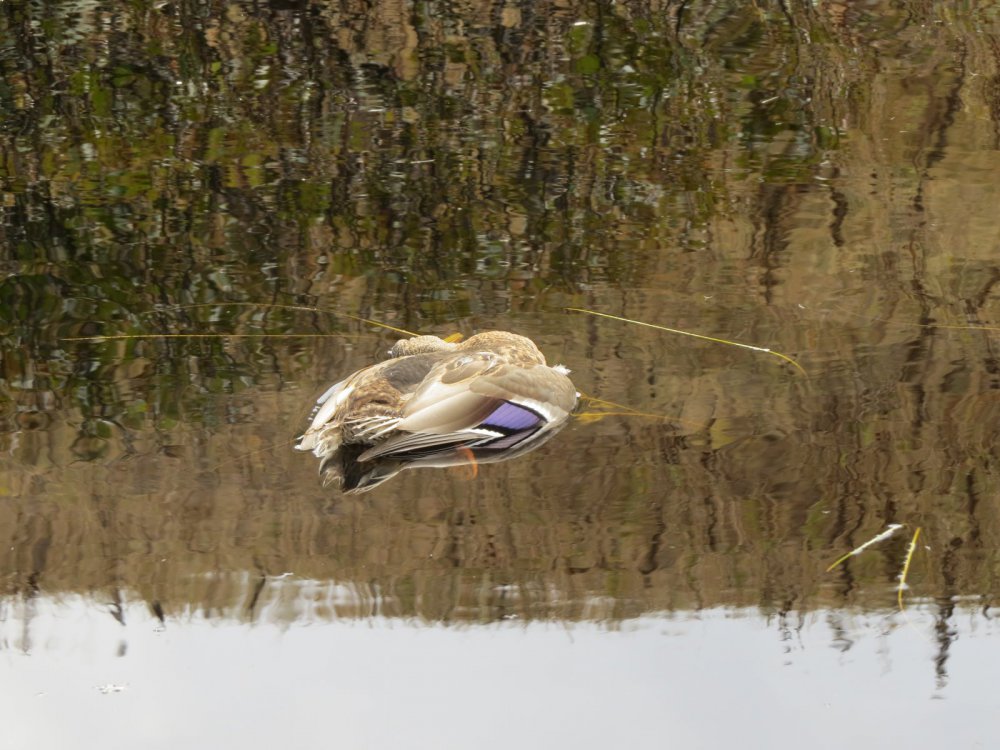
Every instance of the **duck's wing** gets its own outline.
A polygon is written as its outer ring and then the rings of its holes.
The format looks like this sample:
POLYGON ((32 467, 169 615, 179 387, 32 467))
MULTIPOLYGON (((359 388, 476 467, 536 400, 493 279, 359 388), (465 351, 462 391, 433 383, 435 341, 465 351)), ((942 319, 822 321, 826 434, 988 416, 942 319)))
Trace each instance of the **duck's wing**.
POLYGON ((350 409, 350 405, 363 395, 375 390, 408 394, 413 393, 445 355, 441 353, 427 353, 392 359, 358 371, 331 386, 317 401, 312 412, 310 425, 300 438, 296 448, 300 450, 313 450, 316 444, 316 435, 327 423, 339 421, 350 409))
POLYGON ((497 355, 487 352, 454 355, 435 367, 405 406, 401 418, 391 428, 397 434, 367 450, 358 460, 365 461, 384 456, 424 457, 459 447, 469 447, 508 450, 537 433, 565 420, 575 405, 577 394, 571 382, 563 373, 543 365, 524 367, 504 363, 497 355))
POLYGON ((318 442, 318 433, 331 419, 338 409, 342 407, 349 393, 349 387, 357 372, 333 385, 319 397, 310 415, 311 419, 310 425, 303 434, 298 437, 295 447, 298 450, 315 450, 318 442))

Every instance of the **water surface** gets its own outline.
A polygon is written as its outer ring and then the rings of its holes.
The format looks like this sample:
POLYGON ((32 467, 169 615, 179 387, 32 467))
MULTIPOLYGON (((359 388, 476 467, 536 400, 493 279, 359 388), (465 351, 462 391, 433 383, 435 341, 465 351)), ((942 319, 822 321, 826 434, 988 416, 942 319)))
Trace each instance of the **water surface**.
POLYGON ((181 743, 236 731, 225 710, 206 711, 192 685, 213 686, 248 720, 237 733, 249 743, 313 738, 305 705, 326 717, 349 692, 370 722, 340 724, 359 747, 396 745, 406 723, 420 742, 602 746, 665 737, 667 715, 680 746, 720 747, 743 722, 774 745, 794 735, 822 748, 908 734, 908 747, 996 741, 988 711, 1000 708, 987 679, 1000 591, 997 356, 1000 171, 1000 8, 992 3, 402 3, 0 3, 0 608, 13 729, 28 747, 68 747, 42 715, 49 703, 91 725, 122 704, 134 725, 103 723, 105 744, 181 743), (438 335, 501 328, 533 337, 550 361, 568 366, 580 391, 650 415, 579 418, 553 440, 519 460, 467 470, 410 470, 366 495, 347 498, 321 486, 312 457, 290 450, 315 398, 339 377, 379 359, 398 336, 347 315, 438 335), (769 355, 564 311, 587 308, 764 347, 795 357, 805 374, 769 355), (828 573, 828 564, 893 524, 901 531, 828 573), (915 529, 922 529, 908 572, 901 614, 896 591, 915 529), (430 679, 421 660, 433 657, 457 676, 430 679), (355 666, 337 671, 331 649, 355 666), (259 663, 263 688, 245 678, 259 663))
POLYGON ((686 747, 765 746, 788 743, 790 736, 817 748, 837 748, 846 740, 864 748, 883 736, 916 748, 951 743, 963 747, 990 747, 994 735, 989 718, 996 707, 992 694, 979 688, 992 679, 994 627, 964 633, 951 659, 955 678, 945 697, 927 682, 924 665, 930 652, 918 629, 930 627, 932 618, 919 608, 909 614, 914 627, 877 614, 821 610, 778 626, 751 609, 705 609, 696 613, 646 615, 609 627, 592 623, 506 623, 452 627, 386 618, 287 625, 267 615, 253 627, 191 615, 162 625, 141 607, 126 607, 126 626, 96 614, 94 603, 74 599, 37 602, 30 623, 8 618, 4 632, 16 622, 41 646, 30 655, 7 651, 2 685, 16 720, 7 736, 13 747, 85 747, 96 736, 106 748, 235 745, 251 748, 334 743, 350 747, 387 747, 404 738, 408 747, 611 746, 656 740, 686 747))

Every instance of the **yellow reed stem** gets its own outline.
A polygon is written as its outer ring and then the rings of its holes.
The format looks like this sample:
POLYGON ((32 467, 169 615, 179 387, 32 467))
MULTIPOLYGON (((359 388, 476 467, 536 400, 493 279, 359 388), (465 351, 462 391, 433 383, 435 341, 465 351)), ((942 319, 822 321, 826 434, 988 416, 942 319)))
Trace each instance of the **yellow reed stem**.
POLYGON ((290 305, 278 303, 262 303, 242 301, 227 301, 216 303, 198 303, 176 306, 180 309, 187 309, 203 307, 232 306, 245 306, 262 307, 319 313, 335 316, 341 316, 410 336, 415 336, 419 334, 373 320, 347 313, 302 305, 290 305))
POLYGON ((898 529, 902 528, 902 524, 890 524, 887 529, 874 537, 855 548, 838 559, 827 568, 825 572, 830 572, 850 557, 858 554, 869 547, 892 536, 898 529))
POLYGON ((71 337, 61 337, 59 341, 85 341, 98 343, 106 341, 136 339, 169 338, 314 338, 321 338, 345 335, 338 333, 298 333, 292 334, 284 333, 280 334, 276 333, 175 333, 161 334, 123 334, 71 337))
POLYGON ((646 415, 646 413, 619 403, 590 396, 584 393, 580 392, 580 399, 595 405, 609 407, 618 410, 622 412, 626 412, 638 415, 646 415))
POLYGON ((919 536, 921 531, 921 527, 917 527, 909 545, 902 572, 900 576, 899 584, 897 594, 898 605, 901 613, 905 614, 903 598, 903 593, 906 586, 906 581, 919 536))
POLYGON ((690 332, 635 320, 623 317, 582 308, 566 307, 566 310, 588 314, 655 329, 708 341, 742 348, 771 355, 779 358, 793 366, 805 375, 808 375, 805 369, 797 361, 785 354, 763 347, 690 332))
MULTIPOLYGON (((247 337, 270 338, 319 338, 345 335, 340 333, 172 333, 170 334, 122 334, 74 337, 62 337, 60 341, 87 341, 97 343, 116 340, 155 338, 232 338, 247 337)), ((348 313, 341 313, 300 305, 290 305, 275 303, 263 303, 232 301, 215 303, 198 303, 175 306, 179 309, 190 309, 206 307, 231 306, 245 306, 262 307, 329 314, 348 318, 410 336, 419 335, 410 331, 348 313)), ((452 335, 461 338, 461 334, 452 335)))

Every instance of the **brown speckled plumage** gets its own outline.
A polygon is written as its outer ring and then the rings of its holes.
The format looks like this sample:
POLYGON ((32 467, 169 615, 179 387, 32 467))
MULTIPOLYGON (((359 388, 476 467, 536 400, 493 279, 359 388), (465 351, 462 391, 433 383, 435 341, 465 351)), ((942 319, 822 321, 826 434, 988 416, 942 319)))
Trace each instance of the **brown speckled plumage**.
POLYGON ((562 424, 576 405, 577 393, 563 368, 549 366, 532 340, 509 332, 487 331, 455 344, 430 335, 401 340, 390 350, 390 359, 354 373, 330 388, 318 402, 311 425, 301 437, 296 448, 313 451, 328 467, 344 446, 351 446, 352 461, 421 460, 428 466, 429 456, 439 461, 461 447, 479 451, 520 449, 562 424))

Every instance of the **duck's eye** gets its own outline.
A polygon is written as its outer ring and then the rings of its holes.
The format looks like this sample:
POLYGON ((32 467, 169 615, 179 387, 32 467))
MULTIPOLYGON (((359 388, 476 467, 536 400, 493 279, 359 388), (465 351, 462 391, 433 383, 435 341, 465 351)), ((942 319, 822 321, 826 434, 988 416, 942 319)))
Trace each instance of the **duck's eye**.
POLYGON ((382 398, 374 398, 369 401, 370 404, 383 405, 388 406, 390 402, 386 399, 382 398))

